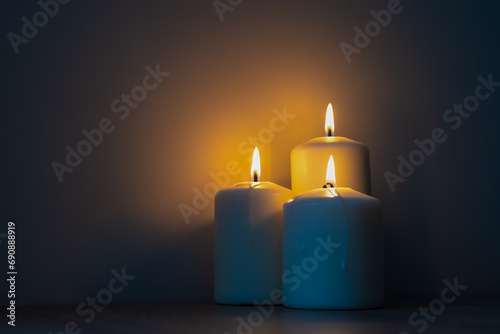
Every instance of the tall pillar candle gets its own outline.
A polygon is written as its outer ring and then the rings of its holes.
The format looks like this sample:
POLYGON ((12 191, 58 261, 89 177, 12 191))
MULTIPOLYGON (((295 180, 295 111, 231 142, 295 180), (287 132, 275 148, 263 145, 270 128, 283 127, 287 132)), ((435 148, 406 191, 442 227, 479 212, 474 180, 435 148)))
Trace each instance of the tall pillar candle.
POLYGON ((258 149, 254 150, 254 163, 252 167, 252 177, 254 182, 243 182, 217 192, 215 199, 215 257, 214 280, 214 301, 223 304, 255 304, 271 299, 278 289, 281 296, 282 232, 282 204, 292 196, 290 190, 270 182, 259 182, 260 166, 256 167, 258 158, 258 149))
MULTIPOLYGON (((334 177, 327 177, 327 188, 320 188, 312 190, 289 200, 284 205, 283 246, 283 304, 288 307, 314 309, 359 309, 380 307, 383 303, 383 246, 380 202, 374 198, 349 188, 335 187, 334 177)), ((330 157, 329 170, 333 169, 333 159, 330 157)))
POLYGON ((347 187, 371 196, 370 166, 369 157, 369 150, 364 144, 344 137, 334 136, 333 107, 329 104, 327 110, 325 125, 325 130, 326 136, 315 138, 294 148, 291 153, 291 177, 292 191, 296 194, 301 194, 309 190, 315 189, 324 182, 324 170, 323 161, 328 161, 328 158, 331 154, 335 160, 337 181, 339 187, 347 187))

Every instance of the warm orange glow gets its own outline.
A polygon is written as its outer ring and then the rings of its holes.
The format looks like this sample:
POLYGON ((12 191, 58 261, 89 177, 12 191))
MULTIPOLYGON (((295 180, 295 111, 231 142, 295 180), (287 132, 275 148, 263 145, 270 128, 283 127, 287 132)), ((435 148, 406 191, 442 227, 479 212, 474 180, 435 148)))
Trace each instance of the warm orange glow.
POLYGON ((334 135, 334 131, 335 129, 334 124, 333 109, 331 103, 329 103, 327 109, 325 123, 325 130, 326 136, 328 136, 330 137, 334 135))
POLYGON ((330 183, 334 186, 332 187, 336 187, 336 186, 335 167, 334 162, 332 154, 329 159, 328 164, 326 176, 326 182, 327 184, 330 183))
POLYGON ((253 159, 251 169, 251 176, 252 182, 259 182, 260 180, 261 169, 260 166, 260 156, 259 151, 257 147, 255 147, 253 155, 253 159))

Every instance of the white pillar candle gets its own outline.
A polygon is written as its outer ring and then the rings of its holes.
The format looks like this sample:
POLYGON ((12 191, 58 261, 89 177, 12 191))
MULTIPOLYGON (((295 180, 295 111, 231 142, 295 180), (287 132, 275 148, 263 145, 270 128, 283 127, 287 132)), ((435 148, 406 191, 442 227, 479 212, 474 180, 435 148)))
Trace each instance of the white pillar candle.
POLYGON ((243 182, 217 192, 215 199, 215 257, 214 280, 214 296, 215 302, 223 304, 254 304, 270 299, 274 290, 281 290, 282 238, 282 210, 284 202, 289 199, 292 195, 290 190, 270 182, 259 182, 260 170, 260 164, 255 163, 258 159, 258 152, 257 147, 254 152, 254 161, 251 174, 254 182, 243 182))
MULTIPOLYGON (((315 189, 293 198, 284 204, 283 246, 283 303, 286 307, 316 309, 358 309, 380 307, 383 303, 383 248, 381 214, 381 204, 377 199, 351 189, 335 187, 335 178, 330 176, 327 179, 328 188, 315 189)), ((333 158, 330 157, 329 170, 333 170, 333 158)))
POLYGON ((315 189, 324 182, 324 170, 323 161, 327 161, 331 154, 335 160, 337 181, 339 187, 347 187, 371 196, 369 152, 368 148, 363 144, 344 137, 334 136, 334 131, 333 110, 330 103, 327 109, 325 124, 325 130, 326 136, 315 138, 294 148, 291 153, 291 179, 292 191, 296 194, 301 194, 309 190, 315 189))

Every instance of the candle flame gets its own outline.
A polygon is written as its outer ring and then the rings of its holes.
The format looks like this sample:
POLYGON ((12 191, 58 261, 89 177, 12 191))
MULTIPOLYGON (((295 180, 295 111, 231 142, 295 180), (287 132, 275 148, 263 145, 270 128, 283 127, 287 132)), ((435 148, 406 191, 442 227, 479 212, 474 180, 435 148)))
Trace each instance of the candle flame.
POLYGON ((331 103, 329 103, 327 109, 325 123, 325 130, 326 136, 330 137, 334 135, 335 126, 334 125, 333 109, 331 103))
POLYGON ((334 186, 332 187, 336 187, 336 182, 335 169, 334 160, 332 155, 331 154, 328 163, 326 177, 326 182, 327 184, 330 183, 334 186))
POLYGON ((252 182, 259 182, 260 180, 261 169, 260 166, 260 156, 259 151, 257 147, 255 147, 253 154, 253 159, 251 169, 251 176, 252 182))

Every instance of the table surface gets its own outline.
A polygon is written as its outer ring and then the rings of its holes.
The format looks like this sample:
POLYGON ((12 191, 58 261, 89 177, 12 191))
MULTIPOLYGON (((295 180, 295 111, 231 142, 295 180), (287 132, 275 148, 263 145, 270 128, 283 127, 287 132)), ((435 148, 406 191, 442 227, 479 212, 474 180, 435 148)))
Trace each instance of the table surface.
MULTIPOLYGON (((225 334, 242 333, 246 334, 271 333, 346 333, 396 333, 500 333, 500 298, 467 299, 463 298, 445 306, 443 312, 434 316, 430 314, 428 320, 418 314, 420 307, 440 307, 430 299, 390 301, 382 309, 349 311, 303 310, 286 308, 281 306, 268 307, 261 312, 256 306, 234 306, 218 305, 210 302, 192 303, 111 304, 95 314, 95 319, 91 319, 91 314, 77 315, 76 306, 26 306, 17 308, 15 329, 9 325, 7 330, 0 330, 1 333, 125 333, 173 333, 212 333, 225 334), (412 324, 408 320, 417 311, 412 324)), ((0 328, 4 328, 5 319, 0 328)))

